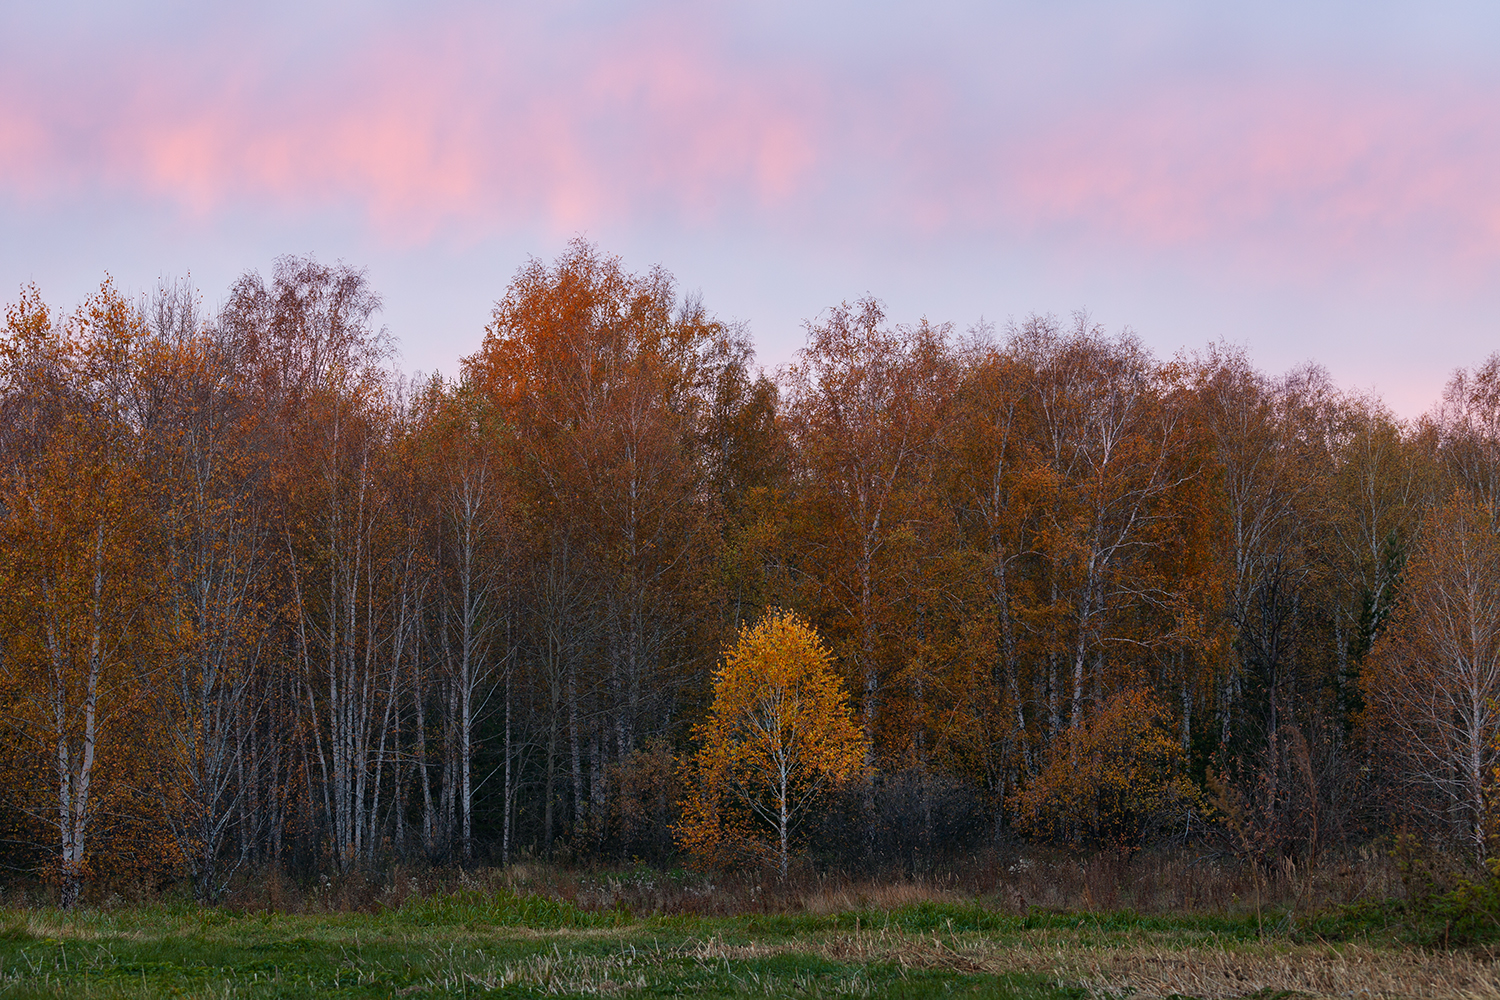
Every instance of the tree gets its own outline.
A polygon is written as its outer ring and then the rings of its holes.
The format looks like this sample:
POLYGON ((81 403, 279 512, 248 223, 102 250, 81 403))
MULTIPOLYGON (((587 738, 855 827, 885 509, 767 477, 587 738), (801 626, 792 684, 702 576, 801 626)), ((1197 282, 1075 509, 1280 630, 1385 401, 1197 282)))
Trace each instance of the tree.
MULTIPOLYGON (((1288 835, 1295 773, 1309 774, 1297 764, 1308 745, 1299 722, 1317 728, 1320 716, 1333 717, 1331 729, 1342 733, 1342 713, 1323 713, 1308 689, 1315 678, 1316 653, 1328 653, 1315 626, 1330 588, 1321 570, 1317 512, 1329 507, 1326 491, 1334 461, 1326 428, 1343 406, 1321 369, 1307 367, 1276 381, 1253 369, 1242 351, 1215 345, 1200 358, 1194 385, 1195 419, 1213 449, 1209 471, 1220 512, 1212 561, 1220 573, 1222 600, 1217 617, 1229 643, 1212 674, 1205 671, 1200 682, 1218 696, 1218 766, 1255 830, 1254 840, 1276 851, 1288 835)), ((1191 737, 1192 687, 1183 684, 1184 730, 1191 737)))
POLYGON ((693 731, 702 744, 690 764, 691 793, 678 834, 682 845, 701 859, 713 861, 726 845, 726 836, 778 860, 783 880, 788 873, 790 835, 825 790, 861 774, 869 744, 854 719, 841 683, 831 668, 832 656, 813 628, 792 612, 770 611, 753 627, 742 628, 737 643, 727 653, 713 681, 714 696, 707 720, 693 731), (776 844, 767 846, 754 829, 755 822, 771 828, 776 844))
POLYGON ((1500 523, 1500 353, 1495 353, 1474 371, 1456 371, 1446 389, 1436 417, 1442 436, 1442 458, 1451 475, 1470 489, 1486 509, 1494 523, 1500 523))
POLYGON ((1196 449, 1173 397, 1171 377, 1131 334, 1108 338, 1102 328, 1079 315, 1069 331, 1048 317, 1034 317, 1014 332, 1010 349, 1033 373, 1028 395, 1036 416, 1037 475, 1051 479, 1057 500, 1045 509, 1038 541, 1043 582, 1036 590, 1040 603, 1026 610, 1027 625, 1046 636, 1048 732, 1079 726, 1089 703, 1103 701, 1109 690, 1132 682, 1124 673, 1140 655, 1187 646, 1191 615, 1182 595, 1189 578, 1173 579, 1173 571, 1186 563, 1179 548, 1193 526, 1194 481, 1199 475, 1196 449))
POLYGON ((129 727, 116 726, 135 693, 128 673, 133 647, 150 628, 142 619, 154 588, 150 575, 151 532, 140 517, 141 483, 132 462, 133 433, 125 393, 134 345, 143 330, 138 316, 107 281, 70 321, 55 326, 35 291, 10 313, 0 351, 0 385, 4 388, 5 411, 0 426, 0 621, 6 623, 0 653, 0 676, 18 693, 12 722, 53 770, 52 827, 56 830, 62 906, 71 907, 79 900, 87 873, 101 769, 129 727))
POLYGON ((248 735, 261 715, 262 655, 269 630, 265 512, 255 492, 263 463, 245 429, 248 413, 231 352, 202 325, 192 289, 185 284, 161 285, 147 315, 152 329, 141 348, 137 379, 144 473, 151 485, 151 516, 162 534, 164 562, 161 663, 151 685, 162 733, 156 792, 177 848, 192 873, 196 896, 207 901, 222 891, 245 852, 225 872, 219 869, 221 849, 239 820, 241 846, 259 819, 240 807, 255 774, 246 758, 248 735))
POLYGON ((1005 800, 1007 787, 1018 780, 1012 772, 1034 773, 1034 747, 1041 742, 1035 715, 1046 694, 1027 674, 1028 662, 1042 658, 1027 643, 1038 632, 1017 621, 1016 609, 1038 606, 1036 564, 1046 512, 1057 504, 1057 480, 1042 470, 1035 449, 1035 414, 1027 404, 1034 373, 1012 354, 981 341, 958 387, 947 467, 948 488, 987 599, 974 616, 975 625, 967 630, 980 644, 977 658, 989 661, 989 671, 974 671, 965 689, 971 706, 963 724, 952 726, 952 738, 967 738, 983 749, 976 755, 997 802, 1005 800))
POLYGON ((803 540, 802 562, 811 599, 821 605, 818 618, 828 631, 858 690, 860 716, 866 735, 884 759, 894 760, 920 740, 907 718, 893 708, 895 680, 904 665, 900 644, 914 631, 901 618, 913 601, 924 524, 934 520, 930 505, 936 438, 947 418, 941 407, 950 395, 948 328, 921 322, 916 327, 888 326, 880 302, 870 297, 830 309, 821 323, 808 326, 809 343, 788 373, 788 410, 799 467, 796 488, 803 540))
POLYGON ((726 341, 726 356, 715 381, 704 436, 703 459, 721 520, 722 545, 719 572, 724 604, 722 618, 728 631, 760 617, 768 607, 778 603, 776 595, 792 588, 784 572, 781 543, 785 535, 791 450, 778 387, 764 372, 751 380, 751 351, 747 339, 737 333, 726 341))
POLYGON ((390 608, 392 499, 387 464, 395 404, 385 363, 389 349, 384 334, 371 326, 381 302, 362 271, 343 265, 329 267, 309 258, 280 257, 269 286, 255 273, 236 282, 220 324, 222 335, 241 353, 254 381, 256 403, 277 456, 270 474, 271 500, 280 519, 277 543, 286 563, 281 596, 292 626, 291 653, 302 672, 295 682, 304 706, 289 706, 306 724, 299 733, 309 782, 316 779, 336 865, 342 871, 372 856, 378 845, 380 791, 388 749, 385 740, 393 695, 389 657, 402 648, 390 631, 401 616, 390 608))
POLYGON ((551 818, 560 726, 565 720, 571 776, 575 839, 597 846, 605 832, 609 764, 625 764, 643 736, 662 735, 678 688, 700 660, 691 639, 718 539, 709 517, 711 488, 701 455, 710 392, 723 365, 734 357, 729 331, 691 299, 679 301, 672 278, 659 267, 637 276, 584 240, 575 240, 552 267, 536 260, 520 271, 496 306, 481 351, 465 360, 465 383, 494 406, 516 448, 521 484, 517 504, 527 507, 536 580, 532 603, 541 671, 551 682, 545 816, 551 818))
POLYGON ((1430 513, 1424 523, 1419 544, 1406 570, 1405 589, 1392 623, 1373 649, 1364 679, 1371 735, 1393 756, 1398 781, 1418 794, 1410 800, 1448 818, 1480 858, 1486 854, 1486 792, 1500 756, 1500 538, 1491 526, 1488 509, 1472 497, 1461 494, 1430 513))
POLYGON ((1196 790, 1182 772, 1186 757, 1180 743, 1172 738, 1170 714, 1148 690, 1117 693, 1093 717, 1062 732, 1051 747, 1047 767, 1014 799, 1022 828, 1033 833, 1070 839, 1096 840, 1111 835, 1136 842, 1146 831, 1146 825, 1165 812, 1181 810, 1196 801, 1196 790))
POLYGON ((460 385, 443 392, 436 416, 425 429, 429 448, 440 457, 440 489, 436 503, 442 527, 440 544, 446 558, 443 579, 443 643, 454 713, 451 725, 456 746, 456 788, 462 861, 472 861, 475 730, 485 713, 502 657, 509 672, 508 656, 497 657, 493 648, 503 625, 502 574, 506 567, 504 546, 505 524, 506 456, 499 444, 502 429, 487 398, 460 385))
POLYGON ((1336 467, 1331 478, 1324 517, 1332 538, 1332 557, 1345 602, 1334 622, 1341 677, 1352 672, 1346 660, 1352 658, 1356 667, 1369 650, 1395 602, 1406 544, 1427 496, 1425 471, 1419 451, 1379 400, 1352 399, 1341 415, 1336 467))

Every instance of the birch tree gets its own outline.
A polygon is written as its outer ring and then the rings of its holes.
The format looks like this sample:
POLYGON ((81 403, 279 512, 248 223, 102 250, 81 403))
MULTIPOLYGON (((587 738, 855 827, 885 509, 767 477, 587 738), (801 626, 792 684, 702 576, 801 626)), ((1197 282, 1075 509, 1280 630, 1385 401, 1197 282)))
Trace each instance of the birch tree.
POLYGON ((268 637, 270 551, 263 499, 256 494, 264 462, 256 452, 245 397, 232 354, 198 317, 190 289, 181 284, 159 288, 147 317, 153 329, 141 352, 139 384, 144 466, 152 478, 151 511, 162 532, 164 552, 163 664, 152 688, 164 736, 157 791, 167 821, 190 870, 198 899, 211 900, 221 893, 244 854, 225 872, 220 872, 221 850, 235 821, 243 822, 242 844, 262 819, 238 808, 257 777, 255 760, 247 758, 247 744, 261 717, 262 656, 268 637))
POLYGON ((1375 743, 1393 756, 1397 780, 1415 794, 1405 801, 1438 814, 1479 859, 1487 854, 1487 797, 1500 754, 1500 540, 1491 525, 1487 508, 1462 492, 1430 513, 1422 525, 1420 541, 1407 568, 1404 591, 1391 626, 1375 646, 1364 681, 1375 743))
POLYGON ((0 374, 5 386, 3 497, 4 604, 8 626, 0 667, 19 697, 16 724, 53 775, 51 812, 62 906, 77 904, 89 874, 89 843, 99 765, 116 748, 121 714, 132 705, 132 643, 150 630, 144 614, 152 590, 149 522, 140 517, 140 483, 131 462, 134 440, 124 389, 142 327, 139 315, 107 282, 67 323, 55 324, 34 290, 7 314, 7 335, 0 347, 0 374))
POLYGON ((747 847, 774 859, 783 880, 788 876, 792 836, 825 791, 862 773, 869 746, 854 718, 841 682, 831 668, 832 655, 813 629, 793 613, 771 611, 754 626, 745 626, 713 678, 713 699, 707 719, 693 731, 701 746, 690 763, 692 790, 679 835, 683 846, 709 863, 747 847), (751 823, 735 822, 734 809, 747 810, 751 823), (770 843, 755 829, 755 823, 769 829, 770 843))
POLYGON ((901 630, 893 618, 910 594, 911 571, 901 563, 895 542, 908 536, 921 513, 923 490, 931 480, 932 442, 940 422, 935 402, 944 394, 932 391, 946 354, 947 329, 923 323, 911 328, 889 326, 879 302, 866 299, 830 310, 820 322, 809 326, 809 342, 788 374, 788 406, 799 463, 799 517, 806 554, 799 568, 856 686, 860 717, 872 751, 891 749, 910 742, 882 701, 895 695, 885 683, 898 669, 890 646, 901 630))

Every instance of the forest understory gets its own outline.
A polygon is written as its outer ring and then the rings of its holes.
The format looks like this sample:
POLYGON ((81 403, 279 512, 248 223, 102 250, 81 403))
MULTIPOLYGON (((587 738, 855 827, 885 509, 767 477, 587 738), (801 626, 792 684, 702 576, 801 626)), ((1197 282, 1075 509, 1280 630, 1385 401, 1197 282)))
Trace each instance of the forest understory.
MULTIPOLYGON (((804 859, 783 879, 773 863, 759 870, 703 871, 685 867, 661 868, 644 864, 563 865, 520 859, 507 866, 462 868, 416 864, 338 875, 294 875, 276 867, 239 873, 217 903, 232 911, 300 914, 378 912, 463 892, 530 894, 570 904, 590 912, 620 911, 639 916, 789 914, 829 915, 866 910, 886 911, 919 904, 972 905, 1000 914, 1129 912, 1144 915, 1196 914, 1240 917, 1262 913, 1268 930, 1290 926, 1286 915, 1325 915, 1358 906, 1403 908, 1485 875, 1463 856, 1425 854, 1399 859, 1389 850, 1368 850, 1313 866, 1291 860, 1260 866, 1230 855, 1177 850, 1125 853, 1113 850, 1087 854, 1019 844, 964 858, 949 858, 915 872, 905 865, 891 870, 818 869, 804 859)), ((192 885, 168 877, 99 881, 79 902, 93 908, 109 909, 192 902, 192 885)), ((18 878, 0 893, 0 905, 19 908, 56 907, 59 887, 45 880, 18 878)))

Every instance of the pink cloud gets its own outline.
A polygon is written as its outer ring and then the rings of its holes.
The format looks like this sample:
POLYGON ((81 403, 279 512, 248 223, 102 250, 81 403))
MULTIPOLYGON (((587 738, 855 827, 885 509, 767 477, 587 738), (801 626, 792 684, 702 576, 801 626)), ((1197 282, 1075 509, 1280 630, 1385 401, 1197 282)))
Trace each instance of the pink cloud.
POLYGON ((37 169, 40 161, 47 157, 50 138, 45 129, 30 115, 23 113, 19 108, 0 105, 0 174, 13 189, 24 195, 37 187, 42 172, 37 169))
POLYGON ((1293 82, 1256 83, 1191 94, 1175 88, 1145 95, 1128 106, 1085 111, 1027 136, 1023 158, 1010 157, 1010 147, 992 154, 999 167, 991 203, 1001 215, 1040 234, 1058 228, 1085 226, 1092 240, 1153 250, 1213 248, 1265 263, 1280 255, 1297 269, 1351 261, 1405 265, 1417 254, 1435 255, 1434 264, 1467 269, 1493 263, 1500 251, 1495 219, 1500 216, 1500 112, 1487 95, 1441 91, 1413 93, 1343 87, 1340 81, 1311 77, 1293 82))
POLYGON ((76 193, 77 174, 120 191, 165 198, 201 215, 259 198, 295 208, 350 201, 363 205, 375 225, 389 234, 422 240, 438 225, 487 226, 533 221, 569 229, 597 219, 675 208, 701 221, 735 205, 774 206, 792 196, 818 159, 816 122, 796 81, 777 71, 727 62, 714 41, 649 22, 580 41, 572 51, 539 55, 535 39, 517 38, 489 19, 469 19, 421 32, 401 31, 342 55, 326 68, 287 67, 290 80, 273 80, 271 67, 248 72, 243 64, 220 80, 156 71, 151 57, 119 58, 57 92, 31 80, 24 99, 0 113, 0 186, 66 199, 76 193), (81 106, 108 111, 83 127, 85 142, 73 144, 59 124, 81 106), (130 100, 110 100, 122 88, 130 100))
POLYGON ((538 225, 562 232, 609 224, 664 220, 696 227, 752 223, 800 239, 921 241, 961 237, 1067 246, 1100 253, 1214 254, 1265 270, 1295 274, 1340 267, 1408 267, 1478 276, 1500 254, 1500 106, 1482 86, 1392 86, 1332 73, 1126 77, 1115 90, 1062 99, 1025 98, 964 80, 939 54, 897 59, 887 47, 820 60, 818 50, 744 48, 723 19, 686 7, 588 27, 548 26, 537 18, 487 10, 388 25, 309 57, 265 39, 220 38, 189 61, 150 45, 118 46, 67 75, 15 60, 0 79, 0 190, 30 201, 67 201, 86 191, 158 199, 205 219, 227 208, 267 204, 293 212, 353 207, 391 242, 420 243, 441 229, 482 235, 503 227, 538 225))

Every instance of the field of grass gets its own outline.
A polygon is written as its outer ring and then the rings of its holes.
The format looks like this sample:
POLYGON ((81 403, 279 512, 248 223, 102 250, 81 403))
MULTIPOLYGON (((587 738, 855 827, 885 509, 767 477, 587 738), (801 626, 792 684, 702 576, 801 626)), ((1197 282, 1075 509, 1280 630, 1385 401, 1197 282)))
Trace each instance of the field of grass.
POLYGON ((0 909, 0 998, 202 997, 206 998, 564 996, 663 997, 1013 997, 1017 998, 1358 996, 1363 997, 1500 997, 1500 966, 1484 951, 1435 951, 1405 944, 1375 923, 1295 927, 1288 919, 1268 928, 1264 916, 1004 913, 970 904, 928 901, 881 909, 726 916, 659 915, 635 918, 623 909, 589 910, 553 897, 504 890, 472 889, 418 898, 372 913, 281 913, 160 905, 60 912, 43 908, 0 909))

